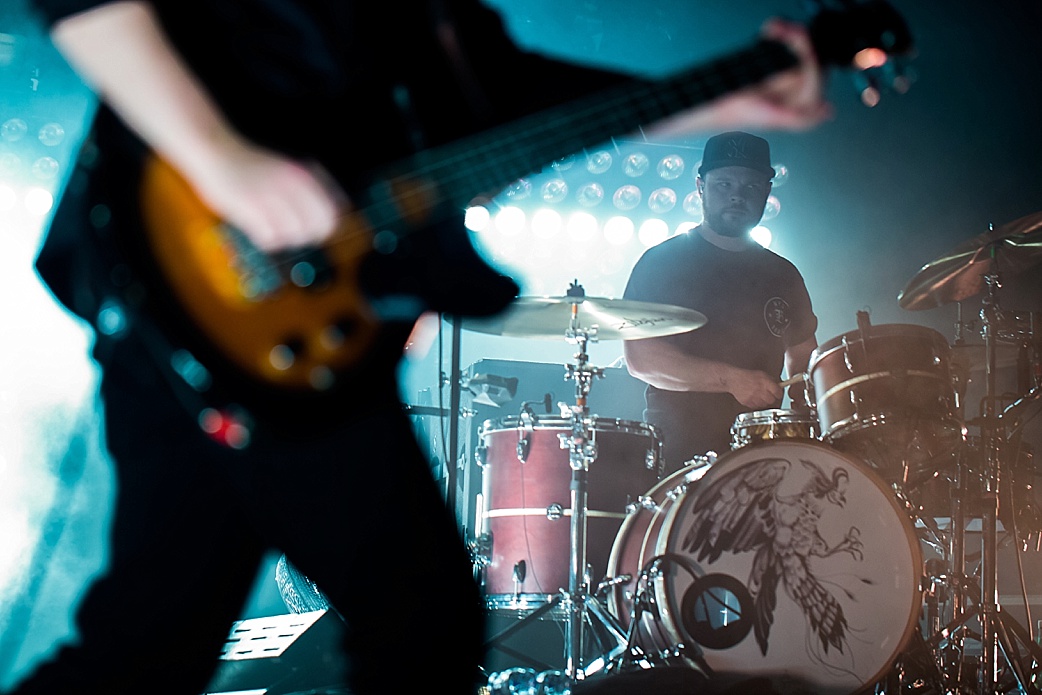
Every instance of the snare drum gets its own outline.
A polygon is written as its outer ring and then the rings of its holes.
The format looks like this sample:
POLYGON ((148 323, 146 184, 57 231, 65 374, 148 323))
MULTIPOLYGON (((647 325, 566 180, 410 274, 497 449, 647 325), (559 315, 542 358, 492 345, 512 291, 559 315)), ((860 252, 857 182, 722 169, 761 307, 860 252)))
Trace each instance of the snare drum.
MULTIPOLYGON (((571 420, 562 417, 510 418, 484 422, 479 431, 480 444, 478 454, 482 469, 482 493, 479 535, 488 539, 478 563, 487 605, 490 609, 520 610, 547 604, 559 591, 569 589, 571 551, 571 495, 572 471, 568 441, 572 434, 571 420)), ((591 426, 594 457, 588 468, 586 557, 594 587, 604 575, 612 543, 626 515, 627 506, 661 477, 661 436, 652 424, 593 416, 591 426)))
POLYGON ((612 549, 608 575, 631 580, 619 586, 609 607, 647 653, 671 652, 681 645, 717 673, 770 679, 777 692, 787 692, 786 682, 809 683, 812 692, 835 695, 859 692, 881 680, 912 637, 921 607, 922 556, 911 519, 901 510, 889 486, 868 465, 821 442, 792 439, 755 443, 723 455, 705 470, 690 467, 659 483, 623 525, 612 549))
POLYGON ((791 438, 817 440, 819 427, 816 415, 810 412, 780 409, 770 409, 739 414, 731 428, 732 450, 757 442, 791 438))

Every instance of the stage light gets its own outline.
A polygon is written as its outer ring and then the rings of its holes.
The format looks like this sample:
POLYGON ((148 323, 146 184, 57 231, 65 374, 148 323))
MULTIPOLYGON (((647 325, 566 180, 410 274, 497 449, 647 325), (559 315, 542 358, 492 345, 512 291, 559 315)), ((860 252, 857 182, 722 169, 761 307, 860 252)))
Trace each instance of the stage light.
POLYGON ((539 238, 544 239, 550 239, 558 235, 563 226, 563 220, 561 214, 555 210, 548 208, 541 208, 532 215, 531 226, 534 235, 539 238))
POLYGON ((526 214, 521 208, 514 206, 504 206, 494 215, 495 227, 500 233, 506 236, 515 236, 520 234, 524 231, 526 223, 526 214))
POLYGON ((755 241, 765 248, 769 248, 772 241, 772 233, 769 228, 762 225, 759 225, 752 230, 751 229, 750 235, 755 241))
POLYGON ((618 188, 613 195, 613 203, 618 210, 625 211, 631 210, 638 206, 642 198, 642 194, 640 188, 632 184, 628 184, 618 188))
POLYGON ((517 180, 506 188, 503 192, 506 197, 512 201, 518 201, 526 199, 531 195, 532 188, 532 184, 530 180, 522 178, 517 180))
POLYGON ((18 142, 28 131, 28 125, 23 119, 15 117, 6 120, 0 127, 0 138, 5 142, 11 143, 18 142))
POLYGON ((32 187, 27 190, 24 199, 24 204, 27 211, 31 214, 37 216, 42 216, 47 214, 52 208, 54 200, 51 192, 42 188, 32 187))
POLYGON ((633 222, 630 218, 623 216, 614 216, 605 223, 603 229, 605 240, 610 244, 617 246, 621 246, 627 243, 633 238, 635 226, 633 222))
POLYGON ((600 150, 587 156, 587 163, 586 167, 588 172, 592 174, 602 174, 608 171, 612 167, 613 159, 611 153, 605 150, 600 150))
POLYGON ((590 241, 596 236, 599 226, 597 219, 591 214, 583 212, 576 212, 569 217, 566 226, 567 231, 570 237, 576 240, 583 241, 590 241))
POLYGON ((627 156, 624 161, 623 170, 626 175, 634 178, 642 176, 650 169, 650 161, 646 154, 642 152, 636 152, 627 156))
POLYGON ((672 189, 667 187, 663 187, 655 190, 649 195, 648 202, 648 208, 657 214, 664 214, 669 212, 675 207, 677 200, 676 192, 672 189))
POLYGON ((657 171, 660 177, 665 180, 675 180, 681 177, 685 169, 685 163, 684 158, 676 154, 671 154, 661 159, 657 166, 657 171))
POLYGON ((52 157, 46 156, 37 159, 33 164, 31 170, 34 177, 39 180, 44 181, 50 181, 56 178, 60 170, 60 166, 57 160, 52 157))
POLYGON ((780 212, 781 206, 779 199, 775 196, 771 195, 768 198, 766 203, 762 220, 766 221, 777 217, 780 212))
POLYGON ((567 183, 563 179, 557 178, 546 182, 541 188, 540 192, 543 201, 547 203, 560 203, 566 198, 569 188, 567 183))
POLYGON ((467 229, 476 232, 480 232, 484 231, 489 227, 491 220, 491 215, 488 209, 483 205, 472 205, 466 209, 464 219, 464 224, 467 229))
POLYGON ((46 146, 54 147, 59 145, 65 140, 65 128, 59 123, 53 121, 42 126, 38 133, 38 138, 40 142, 46 146))
POLYGON ((604 188, 599 183, 589 182, 580 186, 576 197, 579 204, 585 207, 594 207, 603 201, 605 194, 604 188))
POLYGON ((646 247, 650 247, 662 242, 670 236, 669 228, 663 220, 656 218, 652 218, 645 221, 640 225, 637 236, 640 242, 646 247))
POLYGON ((14 209, 14 208, 17 203, 17 196, 14 190, 9 186, 0 183, 0 211, 6 212, 14 209))

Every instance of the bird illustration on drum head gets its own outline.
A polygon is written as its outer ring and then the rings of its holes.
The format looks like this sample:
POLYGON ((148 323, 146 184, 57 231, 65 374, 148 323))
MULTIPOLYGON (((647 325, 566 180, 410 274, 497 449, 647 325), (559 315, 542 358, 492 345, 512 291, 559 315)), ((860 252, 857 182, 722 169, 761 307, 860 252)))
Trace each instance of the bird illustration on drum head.
POLYGON ((848 629, 842 606, 814 574, 810 562, 811 557, 823 558, 847 552, 857 561, 864 560, 859 528, 851 526, 842 541, 830 547, 819 531, 818 524, 829 505, 843 508, 850 474, 842 467, 835 468, 830 475, 814 461, 798 459, 810 475, 800 489, 791 494, 781 494, 781 484, 794 472, 792 461, 774 457, 755 460, 711 482, 699 496, 699 503, 693 507, 693 521, 682 543, 683 549, 697 556, 697 561, 713 563, 725 552, 735 553, 755 552, 746 588, 753 599, 753 631, 762 655, 767 655, 769 634, 777 602, 777 587, 782 584, 787 595, 800 607, 826 654, 831 648, 843 653, 848 629))

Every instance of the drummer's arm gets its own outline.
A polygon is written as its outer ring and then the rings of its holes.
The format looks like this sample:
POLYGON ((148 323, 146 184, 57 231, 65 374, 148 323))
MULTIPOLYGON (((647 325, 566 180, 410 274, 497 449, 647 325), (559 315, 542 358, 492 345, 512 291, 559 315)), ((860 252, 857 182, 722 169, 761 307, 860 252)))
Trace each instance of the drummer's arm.
MULTIPOLYGON (((790 378, 805 375, 812 354, 817 345, 816 339, 814 335, 797 345, 790 346, 786 349, 785 358, 785 367, 786 375, 790 378)), ((793 407, 806 407, 806 386, 803 380, 789 386, 789 394, 793 407)))
POLYGON ((693 356, 682 351, 666 338, 647 338, 624 342, 624 353, 628 370, 631 375, 660 389, 672 391, 689 391, 730 393, 743 405, 753 410, 767 408, 779 402, 784 392, 776 379, 761 371, 745 369, 721 362, 693 356))

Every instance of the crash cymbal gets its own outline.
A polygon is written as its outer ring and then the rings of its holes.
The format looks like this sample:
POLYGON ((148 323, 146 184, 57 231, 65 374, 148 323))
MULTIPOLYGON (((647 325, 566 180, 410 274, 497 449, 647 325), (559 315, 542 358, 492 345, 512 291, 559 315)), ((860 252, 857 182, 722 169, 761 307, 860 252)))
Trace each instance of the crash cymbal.
POLYGON ((597 340, 631 340, 670 335, 694 330, 704 325, 707 319, 702 313, 687 308, 664 304, 598 297, 520 297, 502 313, 491 318, 467 319, 461 324, 464 329, 492 335, 539 339, 564 339, 571 325, 573 306, 576 312, 576 327, 590 331, 595 328, 597 340))
POLYGON ((986 286, 984 275, 996 273, 1001 277, 1019 274, 1042 261, 1042 211, 1018 219, 961 244, 943 256, 923 266, 898 296, 899 305, 905 309, 916 310, 936 308, 945 304, 961 301, 982 292, 986 286))

